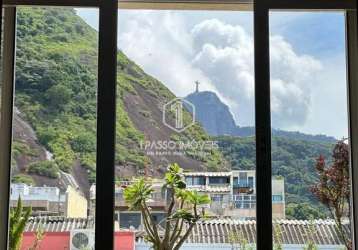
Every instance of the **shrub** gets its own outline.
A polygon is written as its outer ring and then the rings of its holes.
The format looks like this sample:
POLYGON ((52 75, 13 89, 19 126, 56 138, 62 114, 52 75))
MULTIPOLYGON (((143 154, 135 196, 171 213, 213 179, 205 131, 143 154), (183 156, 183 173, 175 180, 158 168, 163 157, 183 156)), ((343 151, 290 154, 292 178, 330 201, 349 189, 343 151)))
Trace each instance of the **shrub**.
POLYGON ((28 172, 51 178, 59 178, 59 169, 57 165, 54 161, 50 161, 46 160, 47 161, 42 161, 34 163, 31 164, 28 169, 28 172))
POLYGON ((33 181, 32 177, 22 174, 18 174, 18 175, 13 176, 11 180, 12 183, 23 183, 29 185, 34 185, 34 179, 33 181))
POLYGON ((95 134, 87 132, 83 133, 81 133, 74 137, 71 141, 71 145, 72 149, 76 152, 81 152, 86 153, 95 152, 96 150, 96 138, 95 134))

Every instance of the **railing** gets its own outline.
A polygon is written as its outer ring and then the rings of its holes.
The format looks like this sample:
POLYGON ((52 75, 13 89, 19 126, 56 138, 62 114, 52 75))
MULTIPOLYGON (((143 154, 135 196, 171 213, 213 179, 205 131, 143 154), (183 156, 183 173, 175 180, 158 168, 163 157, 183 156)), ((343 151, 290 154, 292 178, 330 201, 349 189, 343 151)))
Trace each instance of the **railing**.
POLYGON ((232 201, 234 208, 241 209, 255 209, 256 207, 256 195, 233 195, 232 200, 232 201))

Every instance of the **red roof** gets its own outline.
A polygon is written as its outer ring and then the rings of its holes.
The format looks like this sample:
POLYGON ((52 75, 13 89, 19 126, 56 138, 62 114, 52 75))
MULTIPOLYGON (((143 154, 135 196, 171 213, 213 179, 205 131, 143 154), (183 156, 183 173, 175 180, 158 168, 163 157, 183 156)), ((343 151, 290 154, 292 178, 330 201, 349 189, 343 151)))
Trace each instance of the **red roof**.
MULTIPOLYGON (((39 247, 40 250, 46 250, 50 249, 55 250, 70 250, 70 232, 46 232, 42 241, 40 242, 39 247)), ((135 236, 133 232, 115 232, 114 241, 115 239, 115 245, 114 250, 134 250, 135 246, 135 236)), ((32 232, 24 232, 23 237, 22 244, 20 250, 28 250, 32 246, 34 242, 36 237, 36 233, 32 232)))

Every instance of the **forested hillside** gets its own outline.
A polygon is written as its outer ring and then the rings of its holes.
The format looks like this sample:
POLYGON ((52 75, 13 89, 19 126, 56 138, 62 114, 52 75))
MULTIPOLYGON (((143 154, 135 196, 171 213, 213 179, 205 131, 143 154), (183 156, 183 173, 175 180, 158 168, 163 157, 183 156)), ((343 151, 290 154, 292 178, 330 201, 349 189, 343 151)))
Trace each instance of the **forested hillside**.
MULTIPOLYGON (((34 130, 40 143, 53 155, 52 160, 41 160, 37 158, 32 158, 27 162, 19 162, 19 154, 15 155, 14 165, 22 165, 21 172, 27 174, 37 174, 51 178, 57 178, 59 170, 71 173, 74 166, 79 165, 88 170, 90 182, 95 180, 96 124, 97 55, 97 32, 76 15, 75 10, 67 8, 20 8, 18 12, 16 79, 16 97, 15 102, 19 112, 19 116, 30 124, 34 130)), ((202 128, 197 124, 188 129, 183 134, 176 134, 167 128, 163 128, 161 121, 161 106, 175 96, 160 82, 147 74, 119 50, 118 55, 117 119, 116 164, 121 171, 117 171, 118 175, 141 173, 142 168, 154 169, 152 175, 157 175, 164 170, 169 162, 177 161, 186 169, 214 169, 218 166, 224 167, 225 163, 220 153, 216 150, 207 151, 206 157, 202 157, 194 151, 187 150, 185 156, 165 157, 148 157, 140 147, 140 141, 149 139, 196 140, 201 141, 209 138, 202 128)), ((26 140, 17 140, 15 135, 16 147, 28 147, 26 140)), ((184 119, 188 119, 189 113, 185 112, 184 119)))

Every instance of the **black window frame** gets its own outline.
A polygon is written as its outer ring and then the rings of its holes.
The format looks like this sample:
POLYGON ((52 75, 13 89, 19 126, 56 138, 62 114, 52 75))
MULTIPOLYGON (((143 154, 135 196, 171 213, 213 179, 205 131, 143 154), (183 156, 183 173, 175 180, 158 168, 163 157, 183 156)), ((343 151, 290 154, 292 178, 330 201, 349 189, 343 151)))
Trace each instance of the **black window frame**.
MULTIPOLYGON (((271 167, 271 121, 270 98, 269 39, 269 10, 342 10, 346 12, 348 99, 351 156, 352 206, 352 227, 353 249, 357 249, 355 242, 358 235, 356 229, 358 218, 358 184, 354 184, 353 179, 358 180, 358 103, 358 43, 357 0, 257 0, 253 2, 248 0, 125 0, 118 2, 114 0, 0 0, 0 3, 9 17, 5 17, 4 34, 4 48, 3 55, 9 55, 4 59, 3 72, 3 88, 1 101, 3 105, 0 123, 0 157, 0 202, 0 220, 7 223, 1 223, 0 230, 0 249, 7 249, 9 202, 10 168, 13 93, 15 53, 16 6, 32 5, 48 6, 94 7, 99 9, 99 21, 98 94, 97 139, 97 165, 96 218, 95 249, 114 249, 114 227, 113 223, 114 213, 114 177, 115 135, 116 74, 117 30, 117 14, 118 8, 169 9, 188 9, 253 10, 254 16, 255 81, 256 163, 256 198, 257 250, 271 250, 273 246, 272 237, 272 212, 271 167)), ((0 17, 2 17, 2 8, 0 9, 0 17)))
POLYGON ((254 39, 255 61, 255 81, 256 125, 256 186, 257 204, 256 217, 257 249, 261 250, 273 248, 272 232, 272 206, 267 204, 272 203, 272 198, 271 175, 272 171, 271 152, 271 116, 270 93, 270 73, 269 32, 269 13, 271 10, 284 11, 345 11, 346 19, 346 24, 347 68, 348 76, 347 74, 349 127, 349 144, 351 148, 351 182, 352 186, 351 199, 353 207, 351 217, 351 229, 353 249, 357 249, 358 245, 356 242, 357 236, 357 203, 358 185, 354 184, 353 179, 357 179, 358 175, 355 170, 358 166, 357 158, 358 158, 357 140, 358 132, 357 107, 351 102, 358 97, 358 88, 356 91, 356 86, 358 83, 357 74, 357 32, 357 1, 323 0, 256 0, 254 4, 254 39))

